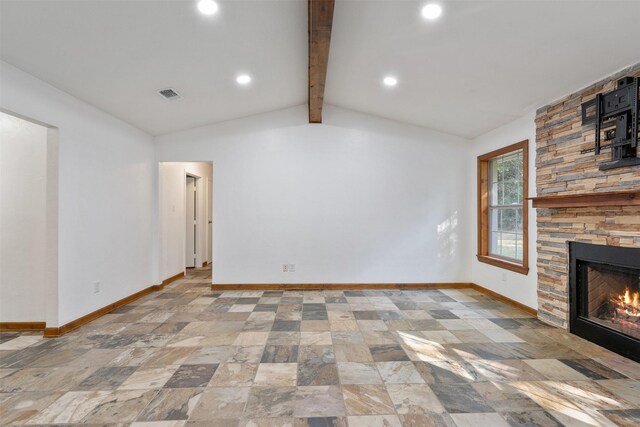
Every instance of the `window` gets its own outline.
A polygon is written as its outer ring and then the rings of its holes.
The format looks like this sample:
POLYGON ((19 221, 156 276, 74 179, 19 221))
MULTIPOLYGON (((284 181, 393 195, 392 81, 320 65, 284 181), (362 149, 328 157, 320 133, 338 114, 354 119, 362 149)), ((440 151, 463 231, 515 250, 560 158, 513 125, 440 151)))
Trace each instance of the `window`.
POLYGON ((528 274, 528 244, 527 240, 528 212, 526 202, 528 183, 528 141, 523 141, 478 157, 478 260, 487 263, 524 274, 528 274))

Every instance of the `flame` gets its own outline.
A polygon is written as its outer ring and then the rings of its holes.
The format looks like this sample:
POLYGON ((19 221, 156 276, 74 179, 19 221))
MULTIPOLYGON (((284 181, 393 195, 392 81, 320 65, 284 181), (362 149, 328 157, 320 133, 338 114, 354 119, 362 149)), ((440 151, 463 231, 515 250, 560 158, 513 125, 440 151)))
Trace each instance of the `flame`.
POLYGON ((619 310, 623 312, 628 315, 636 316, 640 315, 640 293, 638 292, 631 293, 627 287, 624 293, 620 295, 615 299, 619 307, 618 311, 619 310))

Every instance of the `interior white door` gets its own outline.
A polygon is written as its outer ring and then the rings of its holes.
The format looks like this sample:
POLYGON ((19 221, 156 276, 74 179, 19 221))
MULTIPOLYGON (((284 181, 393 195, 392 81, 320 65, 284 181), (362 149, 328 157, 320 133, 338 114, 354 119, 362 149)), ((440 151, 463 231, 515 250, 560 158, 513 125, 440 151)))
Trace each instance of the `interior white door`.
POLYGON ((207 213, 207 221, 208 219, 207 228, 207 259, 208 263, 212 263, 212 183, 211 179, 207 179, 206 199, 207 207, 206 205, 207 213))
POLYGON ((197 201, 196 194, 196 179, 187 175, 186 182, 186 221, 185 230, 186 240, 185 265, 187 268, 196 266, 196 244, 197 240, 196 227, 197 212, 196 205, 197 201))

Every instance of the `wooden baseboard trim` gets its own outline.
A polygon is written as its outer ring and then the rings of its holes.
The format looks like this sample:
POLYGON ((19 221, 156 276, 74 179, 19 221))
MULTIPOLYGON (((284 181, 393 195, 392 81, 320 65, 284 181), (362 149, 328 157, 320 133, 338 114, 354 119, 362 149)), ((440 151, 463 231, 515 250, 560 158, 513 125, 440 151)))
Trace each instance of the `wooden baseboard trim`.
POLYGON ((353 290, 376 289, 431 289, 435 288, 458 289, 469 288, 472 283, 372 283, 304 283, 292 284, 288 283, 286 284, 212 284, 210 289, 218 291, 242 291, 265 290, 281 290, 285 291, 302 290, 353 290))
POLYGON ((57 337, 74 330, 122 306, 132 302, 155 291, 161 290, 164 286, 164 284, 153 285, 108 305, 101 308, 59 327, 48 327, 44 328, 44 337, 57 337))
POLYGON ((321 284, 222 284, 212 284, 211 289, 215 291, 269 291, 319 290, 345 290, 384 289, 417 289, 473 289, 534 316, 538 316, 536 310, 523 304, 474 283, 460 282, 455 283, 359 283, 341 284, 337 283, 321 284))
POLYGON ((500 301, 529 314, 537 317, 537 310, 505 296, 483 287, 472 282, 470 288, 478 291, 482 293, 500 301))
MULTIPOLYGON (((212 284, 210 289, 219 291, 286 290, 353 290, 376 289, 416 289, 473 289, 532 315, 537 317, 537 310, 474 283, 459 282, 457 283, 357 283, 303 284, 212 284)), ((118 308, 153 292, 160 290, 170 283, 183 277, 185 273, 181 273, 164 280, 162 284, 151 286, 81 317, 60 327, 46 327, 45 322, 0 322, 0 331, 37 331, 44 330, 44 337, 56 337, 74 330, 118 308)))
POLYGON ((171 283, 184 277, 186 273, 182 272, 181 272, 162 281, 161 285, 158 285, 162 287, 163 287, 171 283))
POLYGON ((0 322, 0 332, 16 332, 39 331, 43 331, 46 326, 46 322, 0 322))

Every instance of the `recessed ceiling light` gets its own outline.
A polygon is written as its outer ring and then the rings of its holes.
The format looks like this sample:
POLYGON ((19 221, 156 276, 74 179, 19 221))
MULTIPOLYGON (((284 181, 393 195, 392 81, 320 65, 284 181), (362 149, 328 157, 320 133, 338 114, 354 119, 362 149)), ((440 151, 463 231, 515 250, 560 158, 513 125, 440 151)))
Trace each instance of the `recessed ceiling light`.
POLYGON ((436 19, 441 16, 442 12, 442 7, 439 5, 435 3, 429 3, 422 8, 422 13, 423 17, 427 19, 432 20, 436 19))
POLYGON ((239 75, 236 77, 236 81, 238 84, 245 85, 251 82, 251 78, 250 76, 246 74, 241 74, 243 75, 239 75))
POLYGON ((383 82, 386 86, 391 87, 397 85, 397 80, 396 78, 391 76, 388 76, 383 79, 383 82))
POLYGON ((215 14, 218 10, 218 5, 215 1, 211 0, 201 0, 197 3, 197 7, 200 12, 205 15, 211 15, 215 14))

